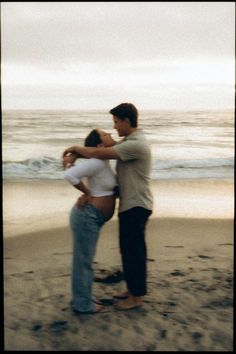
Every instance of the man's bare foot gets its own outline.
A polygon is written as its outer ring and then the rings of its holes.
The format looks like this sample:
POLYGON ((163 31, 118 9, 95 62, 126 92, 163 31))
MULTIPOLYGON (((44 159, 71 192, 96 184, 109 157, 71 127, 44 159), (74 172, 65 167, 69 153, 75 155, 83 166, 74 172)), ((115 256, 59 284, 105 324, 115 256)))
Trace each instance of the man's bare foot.
POLYGON ((113 296, 113 298, 118 299, 127 299, 130 295, 130 294, 129 290, 128 290, 124 292, 113 296))
POLYGON ((122 301, 118 302, 118 304, 114 307, 118 310, 128 310, 141 307, 143 306, 143 298, 141 297, 137 297, 130 295, 129 297, 122 301))

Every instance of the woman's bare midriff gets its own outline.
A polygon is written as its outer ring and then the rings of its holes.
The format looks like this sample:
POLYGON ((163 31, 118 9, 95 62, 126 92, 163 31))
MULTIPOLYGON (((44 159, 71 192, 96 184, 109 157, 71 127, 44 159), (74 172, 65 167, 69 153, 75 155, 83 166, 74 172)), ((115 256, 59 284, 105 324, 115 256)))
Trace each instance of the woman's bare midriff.
POLYGON ((106 221, 107 221, 113 216, 115 208, 116 198, 114 195, 110 195, 112 196, 95 197, 91 196, 89 201, 89 205, 90 204, 97 208, 105 217, 106 221))

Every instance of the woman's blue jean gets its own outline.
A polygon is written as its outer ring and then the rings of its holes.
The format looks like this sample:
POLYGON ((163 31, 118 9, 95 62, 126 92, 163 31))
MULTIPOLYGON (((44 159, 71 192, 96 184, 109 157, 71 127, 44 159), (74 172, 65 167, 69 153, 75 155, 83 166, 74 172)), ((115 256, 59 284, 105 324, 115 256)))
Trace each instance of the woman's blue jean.
POLYGON ((93 277, 94 277, 93 268, 93 260, 95 256, 97 243, 101 227, 102 227, 105 222, 105 218, 98 209, 89 204, 80 209, 77 206, 73 206, 70 215, 70 226, 72 231, 73 239, 72 275, 72 299, 73 305, 76 310, 81 312, 94 311, 95 307, 92 297, 93 277))

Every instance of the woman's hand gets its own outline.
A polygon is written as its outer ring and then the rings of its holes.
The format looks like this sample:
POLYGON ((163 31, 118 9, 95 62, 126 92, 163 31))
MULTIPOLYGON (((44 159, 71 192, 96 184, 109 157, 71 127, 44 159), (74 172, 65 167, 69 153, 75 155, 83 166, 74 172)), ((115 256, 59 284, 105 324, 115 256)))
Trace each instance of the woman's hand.
POLYGON ((91 198, 91 196, 86 194, 83 194, 83 195, 79 197, 76 203, 76 204, 78 208, 82 208, 88 204, 91 198))
POLYGON ((68 168, 74 165, 75 160, 76 162, 77 156, 78 155, 74 154, 70 153, 72 154, 63 157, 63 165, 64 169, 68 168))

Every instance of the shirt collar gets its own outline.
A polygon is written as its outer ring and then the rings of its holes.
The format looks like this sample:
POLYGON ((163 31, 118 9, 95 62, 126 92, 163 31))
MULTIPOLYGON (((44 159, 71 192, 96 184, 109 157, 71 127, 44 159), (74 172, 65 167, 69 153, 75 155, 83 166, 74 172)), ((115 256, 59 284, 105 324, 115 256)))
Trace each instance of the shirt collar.
POLYGON ((126 140, 130 140, 134 138, 141 133, 142 133, 142 129, 141 128, 137 128, 135 131, 123 139, 126 140))

